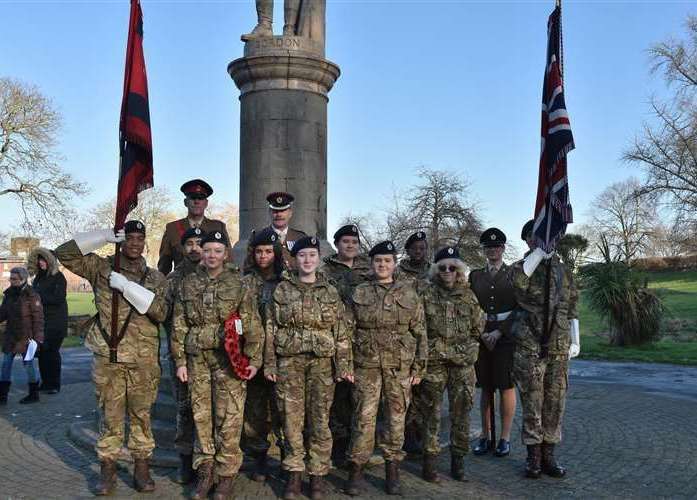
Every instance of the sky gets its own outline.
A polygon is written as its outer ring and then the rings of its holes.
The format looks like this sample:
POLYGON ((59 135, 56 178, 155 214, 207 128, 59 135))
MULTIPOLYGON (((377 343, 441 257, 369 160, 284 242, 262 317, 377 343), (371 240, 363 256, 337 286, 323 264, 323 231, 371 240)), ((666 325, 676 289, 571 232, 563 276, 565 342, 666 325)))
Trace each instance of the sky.
MULTIPOLYGON (((486 226, 500 226, 512 241, 518 239, 521 225, 532 216, 538 171, 541 87, 545 62, 547 17, 553 9, 554 1, 449 1, 327 0, 327 58, 340 66, 343 73, 330 94, 328 109, 328 234, 332 234, 345 214, 379 213, 387 207, 392 192, 414 184, 418 166, 459 173, 470 180, 486 226)), ((216 188, 212 201, 219 204, 239 201, 239 93, 225 68, 243 53, 239 36, 253 28, 256 18, 253 0, 143 0, 145 56, 148 72, 156 186, 166 186, 175 196, 184 180, 202 176, 216 188)), ((129 0, 0 0, 3 24, 0 34, 0 74, 38 86, 62 114, 63 124, 58 150, 65 158, 61 167, 89 185, 91 193, 74 203, 84 210, 115 196, 118 167, 118 131, 129 8, 129 0)), ((569 184, 576 222, 583 223, 593 200, 607 185, 640 173, 620 159, 649 115, 648 97, 667 91, 659 75, 650 75, 647 48, 671 36, 683 36, 686 15, 697 13, 696 1, 564 1, 563 17, 566 99, 577 149, 569 154, 569 184)), ((8 199, 0 199, 0 231, 10 231, 17 213, 8 199)), ((282 27, 282 1, 276 0, 275 30, 282 27)))

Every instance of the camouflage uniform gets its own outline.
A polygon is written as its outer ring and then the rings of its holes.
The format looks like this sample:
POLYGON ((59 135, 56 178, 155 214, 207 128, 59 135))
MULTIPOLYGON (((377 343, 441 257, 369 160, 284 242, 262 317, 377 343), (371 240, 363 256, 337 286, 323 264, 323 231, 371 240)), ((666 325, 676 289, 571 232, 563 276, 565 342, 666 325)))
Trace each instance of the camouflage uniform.
POLYGON ((427 341, 423 306, 412 281, 399 281, 389 284, 380 284, 375 279, 358 286, 352 296, 355 329, 353 341, 355 376, 354 396, 355 410, 350 448, 348 459, 359 466, 365 464, 373 453, 378 405, 382 394, 386 427, 381 446, 386 461, 399 462, 404 458, 403 446, 405 415, 410 402, 412 389, 410 381, 412 377, 422 378, 425 373, 427 357, 427 341))
POLYGON ((254 296, 243 284, 239 272, 231 264, 216 278, 209 277, 206 268, 200 268, 183 279, 174 309, 174 329, 172 339, 172 353, 177 367, 187 366, 196 437, 193 466, 197 470, 202 464, 215 460, 217 476, 230 477, 237 473, 242 461, 242 454, 239 447, 246 393, 246 382, 237 378, 233 371, 223 345, 224 334, 223 323, 232 312, 237 311, 241 318, 243 327, 242 338, 244 345, 243 351, 252 366, 260 367, 261 363, 263 331, 254 296))
POLYGON ((176 425, 176 433, 174 441, 175 448, 181 455, 193 455, 194 425, 188 383, 182 383, 176 376, 176 366, 172 353, 171 344, 173 312, 175 300, 184 277, 196 271, 199 264, 191 261, 185 257, 167 277, 167 289, 166 294, 169 311, 168 317, 164 324, 170 346, 169 366, 171 371, 172 391, 177 406, 176 425))
MULTIPOLYGON (((267 454, 270 447, 269 434, 272 430, 279 448, 283 445, 282 424, 276 401, 274 383, 265 378, 263 369, 248 383, 248 387, 244 413, 244 422, 242 438, 242 449, 248 454, 255 457, 259 457, 267 454)), ((242 279, 256 299, 263 325, 266 323, 266 312, 272 300, 273 293, 278 283, 276 280, 265 280, 256 269, 242 279)))
POLYGON ((523 416, 523 441, 527 446, 544 443, 555 444, 561 440, 561 428, 568 382, 568 356, 570 344, 570 320, 578 317, 576 310, 578 295, 570 270, 555 255, 549 260, 543 260, 529 279, 525 274, 521 261, 513 266, 511 277, 518 303, 518 307, 512 329, 516 342, 513 371, 515 380, 520 393, 523 416), (540 343, 543 333, 546 268, 548 261, 551 266, 551 279, 549 323, 551 327, 547 356, 540 358, 541 347, 540 343))
POLYGON ((285 275, 273 294, 273 302, 267 318, 265 354, 264 358, 266 374, 277 374, 276 392, 283 423, 286 456, 283 461, 283 469, 290 472, 302 472, 305 468, 304 458, 306 449, 309 457, 307 468, 310 475, 323 476, 329 472, 332 439, 329 427, 329 414, 334 392, 334 378, 346 373, 352 374, 350 339, 346 328, 344 307, 336 289, 319 273, 315 283, 309 284, 300 282, 295 273, 285 275), (307 432, 305 446, 303 440, 303 428, 307 432))
MULTIPOLYGON (((338 260, 338 255, 334 254, 323 259, 323 264, 320 269, 337 289, 345 305, 350 306, 351 296, 357 285, 370 279, 371 269, 370 259, 365 255, 359 255, 354 260, 354 266, 350 268, 338 260)), ((343 381, 336 384, 334 399, 330 414, 330 423, 334 444, 336 448, 335 453, 343 454, 350 438, 351 432, 351 422, 353 413, 352 394, 353 383, 343 381)))
POLYGON ((404 259, 399 262, 395 275, 395 279, 407 279, 426 280, 428 277, 428 273, 430 268, 430 264, 427 260, 421 263, 415 263, 410 259, 404 259))
POLYGON ((94 354, 93 376, 100 415, 100 430, 95 449, 100 460, 116 460, 123 444, 125 419, 128 412, 130 427, 128 447, 132 458, 147 459, 152 455, 155 444, 150 423, 151 407, 155 400, 160 377, 159 352, 159 323, 164 321, 167 311, 164 276, 156 270, 147 267, 144 258, 131 260, 121 256, 121 274, 155 293, 155 297, 145 315, 139 314, 119 293, 118 324, 119 332, 130 313, 130 320, 124 336, 118 347, 116 363, 109 363, 109 348, 103 336, 111 326, 112 290, 109 285, 109 276, 113 269, 113 256, 105 258, 92 253, 84 256, 75 242, 71 240, 56 248, 56 256, 67 269, 89 281, 93 289, 97 314, 86 335, 85 344, 94 354))
POLYGON ((441 414, 441 406, 445 389, 448 391, 451 430, 450 434, 452 454, 461 456, 467 453, 469 448, 469 414, 472 407, 475 388, 474 363, 477 357, 478 341, 483 323, 483 317, 474 294, 465 284, 457 283, 453 289, 446 289, 437 277, 424 293, 424 304, 428 341, 428 363, 427 372, 421 385, 420 392, 423 396, 425 415, 425 428, 424 451, 429 454, 436 455, 440 452, 439 437, 441 414))

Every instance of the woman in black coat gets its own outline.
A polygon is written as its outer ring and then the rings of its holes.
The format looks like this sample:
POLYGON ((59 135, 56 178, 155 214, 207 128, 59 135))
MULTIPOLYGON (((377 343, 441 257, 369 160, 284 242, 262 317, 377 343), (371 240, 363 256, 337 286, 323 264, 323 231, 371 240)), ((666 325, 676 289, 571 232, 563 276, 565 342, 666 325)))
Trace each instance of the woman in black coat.
POLYGON ((61 364, 60 347, 67 333, 67 326, 68 312, 66 294, 67 283, 63 274, 59 271, 58 262, 52 252, 45 248, 38 247, 29 254, 27 265, 28 270, 34 277, 32 284, 35 291, 40 295, 44 312, 44 341, 39 357, 39 369, 41 377, 41 384, 38 390, 53 394, 59 393, 61 384, 61 364))

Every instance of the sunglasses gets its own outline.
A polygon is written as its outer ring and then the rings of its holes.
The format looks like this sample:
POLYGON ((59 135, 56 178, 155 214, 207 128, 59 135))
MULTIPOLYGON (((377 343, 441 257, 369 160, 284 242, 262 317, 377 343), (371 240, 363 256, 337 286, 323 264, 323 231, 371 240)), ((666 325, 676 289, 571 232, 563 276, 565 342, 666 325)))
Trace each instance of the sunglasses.
POLYGON ((448 266, 444 265, 440 265, 439 264, 438 269, 440 272, 454 272, 458 270, 457 266, 452 265, 448 266))

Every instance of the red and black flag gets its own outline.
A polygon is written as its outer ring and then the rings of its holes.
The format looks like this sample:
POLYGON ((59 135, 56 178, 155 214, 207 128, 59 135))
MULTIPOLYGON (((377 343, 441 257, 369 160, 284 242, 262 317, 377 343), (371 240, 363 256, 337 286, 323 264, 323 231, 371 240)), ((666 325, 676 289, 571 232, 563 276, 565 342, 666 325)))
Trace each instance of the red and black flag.
POLYGON ((546 66, 543 86, 541 136, 541 152, 537 195, 534 219, 534 233, 538 246, 547 252, 553 251, 558 241, 565 233, 567 224, 573 222, 567 175, 567 153, 575 148, 565 101, 562 65, 561 3, 559 0, 548 20, 548 42, 546 66))
POLYGON ((139 0, 131 0, 130 17, 122 105, 119 130, 120 134, 120 166, 115 224, 115 228, 122 228, 129 212, 137 205, 139 193, 153 186, 153 164, 147 79, 143 49, 143 30, 142 13, 139 0))

